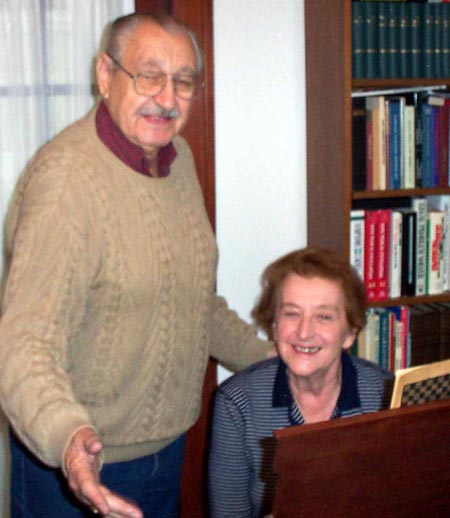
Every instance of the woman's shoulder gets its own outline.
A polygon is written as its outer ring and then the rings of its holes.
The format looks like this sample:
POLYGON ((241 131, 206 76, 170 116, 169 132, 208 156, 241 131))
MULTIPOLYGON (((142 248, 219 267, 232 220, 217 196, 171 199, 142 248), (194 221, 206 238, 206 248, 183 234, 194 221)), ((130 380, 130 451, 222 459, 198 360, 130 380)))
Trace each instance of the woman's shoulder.
POLYGON ((386 380, 393 379, 394 375, 390 372, 379 365, 375 363, 359 357, 350 354, 351 361, 360 376, 368 376, 375 377, 379 379, 386 380))
POLYGON ((230 395, 238 391, 243 392, 249 392, 253 393, 268 390, 272 391, 274 381, 280 362, 279 358, 277 357, 258 362, 233 375, 224 381, 219 386, 218 391, 226 395, 230 395))

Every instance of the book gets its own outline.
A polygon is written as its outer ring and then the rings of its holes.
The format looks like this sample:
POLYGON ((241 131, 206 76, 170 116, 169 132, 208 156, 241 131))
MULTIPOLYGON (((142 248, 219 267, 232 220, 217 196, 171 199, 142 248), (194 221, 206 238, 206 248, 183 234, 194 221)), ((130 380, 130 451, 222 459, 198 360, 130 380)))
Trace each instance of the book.
POLYGON ((421 77, 428 78, 434 78, 434 61, 433 57, 434 49, 434 15, 433 6, 427 3, 423 5, 422 22, 422 72, 421 77))
POLYGON ((410 358, 410 351, 408 346, 409 328, 409 307, 404 305, 399 305, 397 306, 389 306, 387 309, 392 312, 395 316, 396 336, 394 360, 394 370, 401 368, 405 368, 409 366, 410 358))
POLYGON ((403 134, 404 138, 403 151, 403 158, 404 162, 402 187, 407 189, 416 187, 416 183, 415 142, 415 131, 416 123, 415 118, 416 116, 415 111, 415 107, 411 105, 405 105, 404 110, 404 129, 403 134))
POLYGON ((395 408, 420 404, 450 398, 450 360, 444 360, 444 361, 398 370, 395 374, 394 386, 391 401, 390 408, 395 408))
POLYGON ((357 2, 352 2, 352 75, 356 78, 365 78, 365 68, 366 58, 365 54, 366 48, 366 44, 364 26, 364 4, 357 2))
POLYGON ((367 2, 363 4, 363 25, 365 44, 365 65, 364 78, 375 78, 379 76, 378 61, 378 46, 377 42, 378 22, 378 5, 371 2, 367 2))
POLYGON ((402 188, 404 173, 404 120, 405 98, 401 96, 395 96, 387 98, 387 107, 386 111, 389 122, 388 141, 388 167, 389 189, 393 190, 402 188))
POLYGON ((401 291, 403 296, 414 296, 416 289, 416 226, 417 216, 414 209, 401 209, 402 217, 402 251, 401 255, 402 259, 401 268, 401 291))
POLYGON ((377 282, 376 275, 376 249, 375 245, 376 241, 376 211, 369 210, 365 214, 365 220, 364 231, 365 235, 364 242, 365 247, 364 252, 364 283, 366 291, 366 295, 367 301, 376 301, 376 295, 377 282))
POLYGON ((443 235, 442 240, 442 247, 440 251, 442 254, 441 260, 442 264, 442 276, 443 274, 442 283, 442 291, 450 290, 450 195, 430 195, 426 197, 428 206, 435 210, 442 211, 444 215, 444 218, 442 230, 443 235))
POLYGON ((422 164, 422 188, 435 187, 437 184, 437 170, 436 149, 435 144, 437 124, 437 115, 438 107, 425 103, 422 106, 422 164))
POLYGON ((443 237, 444 215, 443 211, 429 209, 427 216, 427 261, 426 292, 430 295, 443 293, 443 237))
POLYGON ((385 96, 366 97, 366 111, 370 116, 371 129, 368 132, 368 136, 371 136, 372 141, 367 143, 368 150, 373 154, 369 159, 372 163, 372 182, 371 189, 376 190, 385 190, 387 186, 386 167, 386 129, 385 96))
POLYGON ((421 5, 415 2, 410 4, 410 13, 411 21, 410 19, 411 35, 410 39, 411 45, 411 78, 417 78, 422 77, 422 27, 423 21, 421 5))
POLYGON ((357 272, 362 280, 364 280, 364 256, 365 242, 364 244, 365 236, 364 228, 365 210, 351 210, 350 231, 350 262, 357 272))
POLYGON ((380 209, 375 212, 376 224, 375 237, 375 263, 376 287, 375 300, 385 300, 388 298, 389 286, 389 269, 390 247, 390 233, 391 211, 390 209, 380 209))
MULTIPOLYGON (((375 310, 378 315, 379 319, 379 329, 378 352, 378 357, 375 358, 376 363, 377 363, 382 367, 389 370, 389 358, 390 336, 390 318, 393 314, 385 308, 379 308, 375 310)), ((376 355, 376 348, 375 353, 376 355)))
POLYGON ((366 143, 367 139, 366 132, 366 115, 365 102, 363 98, 353 99, 352 108, 352 188, 354 191, 359 190, 365 190, 367 186, 366 161, 366 143))
POLYGON ((411 347, 411 355, 410 366, 415 366, 440 360, 441 323, 440 312, 431 305, 423 304, 410 306, 409 320, 411 347))
POLYGON ((402 215, 400 211, 396 210, 392 210, 391 213, 390 238, 389 284, 389 298, 396 298, 401 296, 401 281, 402 247, 402 215))
POLYGON ((427 249, 426 241, 427 239, 427 228, 426 224, 427 220, 427 201, 423 198, 414 198, 412 201, 412 207, 416 214, 416 247, 415 274, 416 278, 415 291, 415 296, 426 294, 426 271, 427 249))
POLYGON ((439 358, 442 360, 450 358, 450 302, 442 302, 433 304, 434 307, 438 307, 440 312, 440 323, 441 321, 440 329, 441 333, 440 346, 440 351, 439 358))

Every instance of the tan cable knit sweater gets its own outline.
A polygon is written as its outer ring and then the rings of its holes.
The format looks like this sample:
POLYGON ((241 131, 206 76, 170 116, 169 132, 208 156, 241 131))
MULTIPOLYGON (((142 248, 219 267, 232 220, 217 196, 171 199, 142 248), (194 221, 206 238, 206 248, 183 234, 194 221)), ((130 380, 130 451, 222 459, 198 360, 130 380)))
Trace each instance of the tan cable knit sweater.
POLYGON ((206 214, 190 150, 181 137, 174 140, 178 155, 167 178, 149 178, 132 171, 104 146, 97 136, 93 112, 66 129, 38 152, 21 178, 8 214, 6 226, 6 280, 0 325, 0 401, 16 432, 29 448, 48 465, 59 466, 65 446, 75 431, 86 424, 98 429, 105 446, 106 461, 128 460, 156 451, 188 429, 198 417, 202 382, 209 353, 234 368, 241 368, 265 356, 268 346, 257 339, 252 329, 241 321, 214 292, 216 261, 216 246, 206 214))

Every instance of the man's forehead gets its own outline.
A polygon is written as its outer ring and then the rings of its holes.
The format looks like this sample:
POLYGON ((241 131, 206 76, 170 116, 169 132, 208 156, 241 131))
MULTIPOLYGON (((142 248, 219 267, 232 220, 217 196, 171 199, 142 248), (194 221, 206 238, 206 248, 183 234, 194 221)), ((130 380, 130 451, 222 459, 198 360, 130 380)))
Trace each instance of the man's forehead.
POLYGON ((164 62, 166 56, 173 55, 176 50, 176 56, 190 62, 182 64, 185 66, 192 64, 194 67, 196 58, 190 37, 186 32, 179 29, 169 31, 161 27, 154 22, 150 21, 146 21, 140 23, 133 32, 126 39, 123 44, 123 53, 139 60, 142 65, 156 65, 161 66, 164 62))

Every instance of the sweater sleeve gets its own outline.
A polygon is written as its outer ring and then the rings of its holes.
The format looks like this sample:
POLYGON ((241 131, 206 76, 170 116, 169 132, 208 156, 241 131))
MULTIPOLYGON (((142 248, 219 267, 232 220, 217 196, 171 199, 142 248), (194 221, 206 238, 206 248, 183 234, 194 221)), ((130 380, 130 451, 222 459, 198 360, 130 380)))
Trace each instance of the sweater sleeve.
POLYGON ((236 404, 219 389, 216 396, 213 419, 212 434, 209 462, 209 490, 210 512, 214 518, 246 518, 252 516, 249 485, 250 479, 250 467, 246 459, 245 432, 245 422, 236 404))
POLYGON ((232 370, 240 370, 258 361, 266 359, 269 350, 273 348, 273 343, 266 340, 259 339, 256 334, 256 329, 240 318, 235 311, 229 309, 224 297, 214 296, 212 303, 210 352, 213 357, 226 367, 232 370))
POLYGON ((89 275, 88 261, 92 251, 87 249, 82 220, 81 197, 74 194, 73 179, 78 173, 75 166, 69 170, 68 161, 60 156, 58 160, 42 159, 29 170, 19 185, 8 216, 6 232, 7 248, 6 280, 2 303, 2 318, 0 324, 0 364, 2 368, 0 379, 0 398, 1 404, 14 430, 29 449, 45 463, 52 466, 60 466, 62 454, 73 431, 85 425, 93 427, 86 410, 76 401, 68 374, 70 367, 68 344, 81 324, 84 314, 89 275))

